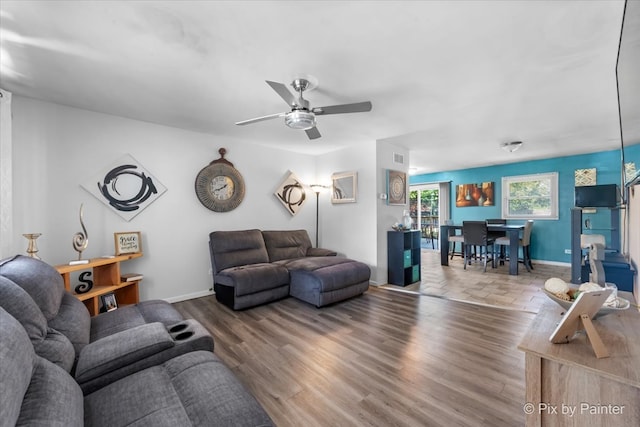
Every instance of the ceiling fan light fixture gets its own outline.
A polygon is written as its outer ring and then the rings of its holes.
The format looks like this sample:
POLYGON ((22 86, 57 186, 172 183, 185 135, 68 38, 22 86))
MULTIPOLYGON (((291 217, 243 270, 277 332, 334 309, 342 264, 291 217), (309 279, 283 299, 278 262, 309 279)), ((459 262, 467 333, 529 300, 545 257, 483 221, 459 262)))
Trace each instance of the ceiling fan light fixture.
POLYGON ((302 110, 295 110, 290 112, 285 115, 285 124, 289 127, 295 129, 303 130, 307 130, 312 128, 316 126, 316 122, 315 115, 310 112, 302 110))
POLYGON ((505 142, 501 144, 501 148, 506 151, 510 152, 514 152, 520 148, 522 148, 521 147, 523 143, 522 141, 513 141, 509 142, 505 142))

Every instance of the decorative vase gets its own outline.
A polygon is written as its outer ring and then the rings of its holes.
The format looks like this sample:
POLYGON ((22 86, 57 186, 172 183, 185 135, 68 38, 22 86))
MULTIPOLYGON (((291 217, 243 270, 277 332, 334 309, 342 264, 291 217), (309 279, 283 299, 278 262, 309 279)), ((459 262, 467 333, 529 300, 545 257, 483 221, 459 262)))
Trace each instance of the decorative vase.
POLYGON ((403 225, 406 230, 407 228, 407 230, 412 228, 412 220, 410 214, 408 210, 406 210, 404 211, 403 220, 403 225))
POLYGON ((41 258, 37 255, 38 249, 36 239, 42 235, 42 233, 27 233, 22 235, 28 239, 28 247, 26 251, 28 256, 36 259, 40 259, 41 258))

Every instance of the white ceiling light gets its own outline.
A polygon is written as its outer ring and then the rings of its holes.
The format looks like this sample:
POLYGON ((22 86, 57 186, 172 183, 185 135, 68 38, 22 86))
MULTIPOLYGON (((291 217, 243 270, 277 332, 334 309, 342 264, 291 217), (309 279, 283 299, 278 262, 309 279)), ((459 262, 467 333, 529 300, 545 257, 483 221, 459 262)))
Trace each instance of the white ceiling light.
POLYGON ((316 122, 315 115, 310 112, 302 110, 295 110, 290 112, 285 115, 285 124, 289 127, 295 129, 305 130, 310 129, 316 126, 316 122))
POLYGON ((505 142, 501 144, 501 148, 506 151, 510 152, 514 152, 520 148, 524 142, 520 141, 512 141, 510 142, 505 142))

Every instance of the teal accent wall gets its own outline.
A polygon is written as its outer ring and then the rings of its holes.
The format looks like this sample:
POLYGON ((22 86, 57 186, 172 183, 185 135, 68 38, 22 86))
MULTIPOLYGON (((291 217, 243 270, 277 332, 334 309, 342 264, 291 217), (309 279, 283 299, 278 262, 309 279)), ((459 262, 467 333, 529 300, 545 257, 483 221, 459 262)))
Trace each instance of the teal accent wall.
MULTIPOLYGON (((532 234, 532 259, 570 263, 570 255, 563 252, 571 248, 571 232, 570 213, 574 203, 574 173, 575 169, 597 168, 597 184, 621 184, 621 159, 620 150, 613 150, 588 154, 522 162, 477 168, 416 175, 410 177, 410 185, 447 181, 451 181, 451 216, 454 223, 460 223, 464 220, 481 220, 491 218, 501 218, 501 181, 503 176, 512 176, 554 172, 558 172, 559 198, 559 220, 536 220, 532 234), (495 205, 490 207, 455 207, 455 185, 486 182, 495 182, 495 205)), ((609 222, 610 214, 607 209, 598 209, 596 213, 588 215, 594 226, 605 228, 609 222)), ((635 162, 637 168, 640 168, 640 144, 625 147, 625 162, 635 162)), ((513 220, 508 223, 524 223, 524 221, 513 220)))

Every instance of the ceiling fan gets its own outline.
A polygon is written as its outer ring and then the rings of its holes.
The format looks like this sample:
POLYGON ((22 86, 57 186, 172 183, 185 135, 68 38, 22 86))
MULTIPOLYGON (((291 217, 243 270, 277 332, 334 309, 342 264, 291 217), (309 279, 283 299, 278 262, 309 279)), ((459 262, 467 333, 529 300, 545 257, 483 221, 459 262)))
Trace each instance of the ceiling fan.
POLYGON ((372 103, 368 101, 356 103, 310 108, 309 101, 303 98, 303 92, 306 90, 312 90, 314 87, 308 79, 302 78, 296 78, 291 84, 298 95, 297 99, 287 88, 284 84, 267 80, 266 82, 291 108, 291 112, 283 112, 255 118, 237 122, 236 125, 244 125, 277 118, 284 117, 286 126, 295 129, 305 130, 309 139, 316 139, 322 137, 316 126, 316 115, 340 114, 372 111, 372 103))

